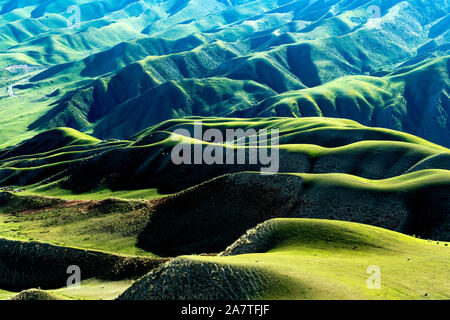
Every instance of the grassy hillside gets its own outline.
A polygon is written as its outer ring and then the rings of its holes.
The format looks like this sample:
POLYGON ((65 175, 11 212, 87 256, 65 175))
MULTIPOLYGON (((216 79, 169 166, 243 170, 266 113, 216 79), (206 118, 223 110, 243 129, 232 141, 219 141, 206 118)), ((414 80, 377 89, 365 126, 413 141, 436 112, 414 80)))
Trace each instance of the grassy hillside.
POLYGON ((165 259, 120 256, 96 251, 89 251, 66 247, 54 246, 46 243, 11 240, 1 238, 0 243, 0 250, 2 258, 0 265, 1 274, 0 281, 0 286, 13 291, 39 287, 45 289, 52 289, 64 287, 67 283, 67 271, 69 266, 76 265, 83 271, 83 279, 97 279, 105 281, 117 281, 138 278, 162 263, 165 259))
MULTIPOLYGON (((134 283, 129 280, 107 282, 96 280, 84 281, 78 291, 65 288, 42 291, 23 292, 13 299, 36 299, 35 294, 50 296, 54 299, 113 299, 119 296, 119 299, 272 299, 447 299, 449 292, 448 283, 441 281, 448 277, 449 243, 419 239, 383 229, 359 224, 339 221, 300 219, 275 219, 266 222, 249 231, 219 256, 183 256, 159 267, 134 283), (379 267, 380 275, 380 289, 369 289, 367 285, 371 272, 367 272, 370 266, 379 267)), ((0 297, 10 298, 18 294, 10 291, 0 291, 0 297)))
POLYGON ((110 193, 105 200, 63 200, 56 201, 52 198, 21 195, 17 196, 2 194, 2 200, 0 204, 0 236, 12 239, 17 239, 25 241, 39 241, 61 246, 77 247, 85 249, 105 251, 128 255, 154 256, 153 254, 136 247, 137 237, 148 222, 154 203, 146 201, 130 201, 111 199, 110 193))
MULTIPOLYGON (((72 129, 60 128, 45 132, 16 146, 0 151, 0 236, 7 259, 2 259, 5 277, 0 284, 0 297, 10 298, 23 289, 38 287, 49 289, 44 292, 22 292, 16 299, 52 298, 67 299, 104 298, 142 299, 205 298, 248 299, 261 298, 317 299, 334 298, 369 299, 442 299, 448 297, 447 284, 438 279, 446 279, 448 252, 449 226, 450 162, 448 149, 411 135, 392 130, 365 127, 351 120, 324 118, 272 118, 240 119, 196 117, 166 121, 152 126, 125 140, 99 140, 72 129), (278 129, 280 133, 279 174, 266 176, 259 173, 260 165, 174 165, 170 158, 172 148, 179 143, 200 144, 203 149, 214 145, 208 140, 180 139, 175 130, 184 128, 190 134, 200 120, 205 128, 215 128, 225 133, 227 129, 278 129), (63 288, 62 277, 42 278, 42 274, 58 275, 63 269, 42 272, 43 268, 63 266, 71 261, 72 254, 82 257, 92 256, 102 266, 89 273, 81 289, 75 293, 63 288), (381 291, 366 290, 366 268, 371 265, 380 265, 383 284, 381 291), (231 257, 190 256, 178 258, 156 269, 166 258, 155 258, 200 253, 216 254, 230 246, 223 255, 240 253, 231 257), (184 280, 175 275, 169 283, 166 277, 172 273, 190 273, 194 290, 173 291, 173 287, 184 288, 184 280), (239 240, 248 230, 272 218, 288 218, 269 228, 261 227, 239 240), (9 262, 23 259, 23 269, 12 268, 9 262), (387 229, 434 240, 420 240, 392 232, 387 229), (398 282, 400 270, 412 276, 405 282, 398 282), (28 256, 31 251, 39 252, 31 268, 28 256), (49 263, 55 252, 65 251, 62 258, 49 263), (233 290, 212 290, 228 282, 233 290), (129 281, 151 270, 155 270, 135 283, 129 281), (217 280, 212 283, 203 279, 209 274, 217 280), (197 292, 208 292, 209 296, 198 296, 197 292), (434 270, 435 279, 426 270, 434 270)), ((245 141, 239 146, 217 145, 236 154, 239 150, 249 151, 249 142, 245 141)))
MULTIPOLYGON (((249 228, 269 218, 278 217, 304 217, 347 220, 374 225, 424 237, 444 240, 448 238, 449 153, 447 149, 411 135, 389 130, 365 127, 350 120, 318 118, 270 118, 248 119, 208 118, 193 118, 167 121, 144 130, 127 141, 100 141, 68 129, 60 129, 40 134, 31 140, 0 153, 0 180, 4 190, 18 193, 7 201, 13 208, 18 205, 10 199, 25 200, 29 195, 62 197, 69 201, 67 205, 46 205, 30 216, 26 208, 6 220, 11 223, 3 228, 5 233, 27 238, 57 241, 78 246, 98 247, 121 252, 138 252, 142 249, 161 255, 222 250, 249 228), (260 176, 261 164, 189 164, 175 165, 171 159, 171 153, 174 146, 183 141, 173 131, 181 128, 193 134, 195 124, 200 121, 206 128, 214 128, 225 133, 227 129, 276 129, 280 130, 279 163, 278 174, 273 176, 260 176), (124 198, 139 198, 156 199, 149 203, 125 202, 125 207, 114 205, 107 215, 97 213, 88 200, 96 202, 113 196, 124 198), (193 232, 180 234, 180 230, 188 225, 193 232), (172 224, 173 219, 184 222, 179 225, 172 224), (62 218, 63 224, 50 222, 62 218), (42 150, 40 141, 52 141, 45 144, 42 150), (78 230, 74 236, 68 230, 78 230), (40 234, 44 227, 47 233, 40 234), (77 212, 84 212, 81 218, 77 212)), ((250 149, 248 140, 240 145, 215 144, 235 156, 241 149, 248 156, 250 149)), ((203 151, 214 145, 209 141, 192 139, 182 142, 190 145, 199 144, 203 151)))
POLYGON ((373 225, 428 239, 449 240, 449 206, 450 178, 448 170, 426 170, 385 180, 371 180, 343 174, 282 174, 275 176, 264 177, 256 173, 242 173, 220 177, 175 195, 156 205, 147 225, 138 238, 137 246, 161 255, 175 256, 183 254, 221 251, 239 237, 247 230, 268 219, 280 217, 295 218, 313 218, 350 221, 373 225), (179 225, 173 225, 173 220, 180 221, 179 225), (184 233, 185 228, 191 231, 184 233))
POLYGON ((177 82, 170 81, 148 90, 138 97, 130 99, 116 107, 112 112, 103 118, 95 125, 93 136, 105 138, 126 138, 148 127, 169 119, 180 118, 187 116, 219 116, 228 115, 234 110, 241 110, 249 108, 257 101, 261 101, 273 95, 273 90, 252 81, 233 81, 226 78, 210 78, 198 80, 184 80, 177 82))
POLYGON ((232 116, 257 117, 284 116, 305 117, 315 117, 319 116, 344 118, 351 119, 370 126, 389 128, 414 134, 446 146, 450 144, 449 136, 450 128, 448 118, 450 109, 449 90, 449 56, 404 68, 383 77, 359 76, 343 77, 313 88, 286 92, 270 98, 247 110, 235 112, 232 116))
POLYGON ((449 269, 450 213, 450 51, 449 6, 433 0, 317 0, 51 0, 0 0, 0 300, 124 299, 450 299, 449 269), (81 286, 76 291, 66 286, 67 266, 78 265, 82 270, 81 286), (381 270, 381 288, 371 290, 366 284, 372 270, 381 270), (274 129, 279 137, 266 135, 274 129))
POLYGON ((50 290, 38 290, 34 289, 26 290, 20 292, 16 291, 12 291, 0 290, 0 299, 27 300, 41 300, 42 298, 46 299, 61 300, 112 300, 116 298, 134 282, 132 280, 112 281, 103 281, 95 279, 83 281, 78 289, 70 288, 62 288, 50 290))
POLYGON ((448 299, 450 290, 448 281, 441 281, 449 276, 448 263, 450 259, 448 243, 422 240, 382 229, 359 224, 337 221, 298 219, 278 219, 268 221, 250 231, 225 252, 224 256, 213 257, 193 256, 183 256, 151 272, 122 294, 119 299, 295 299, 448 299), (381 273, 380 289, 369 289, 366 284, 370 274, 366 270, 371 266, 378 266, 381 273))
POLYGON ((434 1, 333 1, 270 1, 264 0, 242 1, 176 1, 133 0, 129 1, 58 1, 49 3, 2 1, 0 5, 4 13, 0 19, 0 29, 4 30, 0 50, 0 96, 0 115, 4 122, 0 145, 10 146, 44 130, 60 127, 70 127, 104 137, 121 139, 160 121, 193 115, 227 116, 246 108, 251 118, 260 114, 276 116, 321 116, 347 117, 365 124, 405 131, 448 147, 448 62, 439 58, 448 55, 448 28, 445 24, 448 12, 434 1), (81 13, 80 25, 69 27, 71 14, 67 10, 69 4, 78 6, 81 13), (417 63, 421 64, 410 78, 392 76, 417 63), (177 105, 173 106, 173 81, 186 92, 175 93, 177 105), (371 4, 380 7, 379 17, 367 10, 371 4), (254 84, 265 94, 254 94, 254 84), (192 95, 192 101, 186 101, 184 95, 192 95), (122 115, 127 119, 118 125, 122 115), (159 101, 152 98, 156 91, 159 101), (340 77, 355 76, 349 80, 340 77))
MULTIPOLYGON (((394 177, 409 172, 426 169, 448 169, 448 149, 433 144, 413 136, 390 130, 368 128, 351 121, 315 118, 293 119, 286 118, 256 119, 193 118, 190 119, 172 120, 150 128, 133 137, 128 141, 106 141, 88 140, 88 144, 67 143, 64 137, 53 137, 58 131, 43 133, 29 141, 12 148, 5 149, 0 155, 0 183, 4 186, 22 186, 43 191, 54 188, 61 188, 77 193, 94 192, 106 189, 118 191, 149 189, 158 189, 158 193, 173 193, 227 173, 247 171, 260 171, 262 164, 232 165, 221 164, 209 165, 175 165, 171 160, 172 147, 178 143, 179 136, 173 136, 172 131, 183 128, 192 133, 196 122, 202 121, 205 129, 212 127, 224 131, 230 129, 280 129, 280 173, 326 173, 335 172, 351 174, 370 179, 381 179, 394 177), (56 150, 47 144, 48 148, 29 154, 35 145, 51 136, 55 139, 56 150)), ((249 146, 231 146, 225 143, 221 148, 234 154, 242 149, 248 155, 249 146)), ((201 143, 203 151, 211 143, 207 141, 193 140, 189 143, 201 143)), ((73 140, 79 139, 75 133, 73 140)))

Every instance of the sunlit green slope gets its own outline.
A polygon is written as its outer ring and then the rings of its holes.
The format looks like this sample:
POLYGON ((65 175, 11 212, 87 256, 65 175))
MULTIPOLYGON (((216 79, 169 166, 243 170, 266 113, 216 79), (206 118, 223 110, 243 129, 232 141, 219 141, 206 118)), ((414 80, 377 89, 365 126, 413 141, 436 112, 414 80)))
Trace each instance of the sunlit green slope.
POLYGON ((447 243, 422 240, 382 229, 359 224, 338 221, 297 219, 278 219, 268 221, 251 230, 219 257, 183 256, 168 264, 160 267, 137 282, 121 295, 121 299, 303 299, 448 299, 450 294, 449 274, 450 250, 447 243), (372 280, 374 273, 379 276, 379 282, 372 280))

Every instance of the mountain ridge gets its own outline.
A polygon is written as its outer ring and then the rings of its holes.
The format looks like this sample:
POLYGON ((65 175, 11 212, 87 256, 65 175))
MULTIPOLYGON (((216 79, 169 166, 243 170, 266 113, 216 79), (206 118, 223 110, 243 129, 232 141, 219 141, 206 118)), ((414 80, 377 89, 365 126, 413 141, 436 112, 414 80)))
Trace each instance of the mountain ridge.
MULTIPOLYGON (((5 111, 4 116, 20 126, 21 133, 13 143, 29 137, 34 133, 60 126, 67 126, 112 138, 123 138, 128 134, 103 128, 112 118, 102 119, 109 111, 130 99, 141 100, 139 107, 145 119, 146 99, 140 96, 147 90, 166 82, 199 80, 199 86, 208 79, 225 78, 229 81, 254 81, 281 95, 294 90, 301 90, 325 85, 342 77, 363 75, 381 77, 399 72, 406 67, 431 63, 449 54, 448 8, 431 1, 422 2, 380 1, 268 1, 264 0, 231 2, 210 1, 202 7, 199 1, 140 1, 115 2, 105 1, 98 5, 88 1, 71 1, 83 12, 79 29, 63 29, 63 22, 67 15, 61 13, 67 8, 60 3, 48 4, 30 3, 30 10, 36 5, 34 13, 21 8, 19 3, 4 1, 6 20, 0 27, 13 23, 29 23, 28 14, 39 20, 49 15, 58 24, 55 31, 30 33, 28 40, 3 48, 0 54, 5 56, 10 65, 38 65, 46 70, 21 77, 19 81, 9 80, 8 85, 16 96, 0 99, 0 105, 9 105, 14 99, 36 111, 24 123, 5 111), (129 92, 124 98, 111 100, 101 87, 108 83, 118 91, 129 92), (39 61, 39 56, 34 53, 40 48, 50 54, 54 62, 39 61), (135 82, 134 76, 147 79, 130 91, 128 82, 135 82), (75 95, 79 101, 61 106, 62 99, 69 99, 75 95), (29 57, 23 60, 28 51, 38 58, 34 63, 29 57), (368 12, 371 6, 377 6, 379 13, 368 12), (101 121, 103 129, 96 129, 97 121, 101 121), (97 16, 90 13, 94 6, 98 12, 97 16), (31 102, 36 100, 39 96, 39 107, 31 102), (102 32, 100 39, 95 32, 102 32)), ((405 131, 448 146, 448 131, 447 88, 439 101, 428 103, 429 121, 425 124, 398 118, 397 112, 403 113, 404 107, 401 101, 394 111, 384 112, 385 123, 370 122, 357 117, 352 118, 363 123, 405 131), (408 122, 399 126, 398 121, 408 122)), ((411 91, 430 100, 434 97, 419 85, 411 91)), ((135 132, 166 119, 156 118, 137 127, 135 132)), ((137 123, 130 121, 126 126, 131 128, 137 123)), ((351 98, 342 93, 342 100, 351 98)), ((165 112, 176 118, 170 109, 165 112)), ((230 115, 237 108, 230 107, 230 115)), ((170 89, 163 97, 170 96, 170 89)), ((115 128, 114 119, 110 126, 115 128)), ((350 111, 342 116, 350 116, 350 111)))

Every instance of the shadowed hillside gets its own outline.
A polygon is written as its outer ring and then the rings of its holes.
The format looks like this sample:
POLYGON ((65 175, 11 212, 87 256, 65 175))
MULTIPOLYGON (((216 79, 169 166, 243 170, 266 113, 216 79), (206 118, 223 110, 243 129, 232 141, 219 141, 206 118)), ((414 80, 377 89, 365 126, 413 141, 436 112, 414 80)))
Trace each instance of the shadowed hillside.
MULTIPOLYGON (((52 131, 38 135, 30 141, 4 151, 0 156, 0 184, 6 186, 14 185, 23 186, 35 184, 44 190, 48 188, 59 187, 78 193, 91 191, 107 188, 113 190, 131 190, 157 188, 163 193, 171 193, 179 191, 223 174, 246 171, 259 171, 263 166, 259 164, 245 164, 229 165, 225 164, 201 165, 189 164, 175 165, 171 159, 171 153, 174 146, 180 143, 180 137, 171 133, 175 130, 184 128, 193 134, 195 125, 201 121, 205 129, 212 128, 223 130, 232 129, 280 129, 279 172, 292 173, 347 173, 370 179, 382 179, 394 177, 409 172, 427 169, 449 169, 448 149, 433 144, 413 136, 394 131, 364 127, 352 121, 315 118, 293 119, 285 118, 253 119, 199 118, 188 119, 168 121, 150 128, 133 137, 128 141, 91 141, 87 144, 59 143, 57 150, 51 147, 36 154, 28 154, 27 150, 33 150, 29 144, 52 135, 52 131)), ((249 146, 235 146, 227 144, 222 147, 225 154, 229 151, 235 154, 240 148, 248 155, 249 146)), ((203 152, 208 145, 208 141, 194 140, 189 143, 202 145, 203 152)))
POLYGON ((121 300, 374 299, 449 299, 450 183, 450 9, 448 1, 433 0, 0 0, 0 299, 25 300, 117 299, 121 300), (75 280, 75 291, 67 280, 75 280))
POLYGON ((447 170, 428 171, 426 170, 400 177, 375 181, 339 174, 319 174, 279 175, 271 177, 265 177, 258 174, 244 173, 218 178, 167 199, 156 207, 147 227, 139 237, 138 246, 163 255, 176 255, 220 251, 239 237, 247 230, 268 219, 281 217, 290 218, 311 218, 352 221, 377 226, 428 239, 438 239, 449 242, 450 236, 449 212, 450 176, 447 170), (173 220, 179 221, 179 225, 173 226, 173 220))
MULTIPOLYGON (((85 197, 106 191, 116 194, 154 189, 160 194, 175 194, 159 200, 152 208, 152 214, 139 222, 133 234, 140 248, 162 255, 172 255, 221 251, 247 230, 268 219, 279 217, 300 217, 355 221, 432 239, 449 240, 448 224, 450 181, 450 155, 447 149, 410 135, 395 131, 365 127, 349 120, 314 118, 291 119, 287 118, 234 119, 220 118, 193 118, 167 121, 149 128, 125 141, 78 140, 76 131, 72 130, 75 141, 90 141, 86 144, 76 143, 63 136, 55 137, 57 149, 36 149, 39 154, 26 154, 23 149, 32 150, 31 146, 41 139, 66 130, 61 129, 41 134, 31 140, 0 154, 0 185, 25 189, 25 193, 85 197), (231 128, 276 129, 280 130, 279 162, 278 175, 265 176, 260 174, 262 164, 187 164, 177 165, 170 159, 174 145, 200 145, 204 152, 212 144, 206 140, 181 140, 175 130, 183 129, 193 134, 199 120, 206 127, 224 131, 231 128)), ((236 154, 241 150, 248 155, 251 148, 247 141, 238 145, 224 145, 219 147, 236 154)), ((126 209, 126 213, 137 209, 126 209)))

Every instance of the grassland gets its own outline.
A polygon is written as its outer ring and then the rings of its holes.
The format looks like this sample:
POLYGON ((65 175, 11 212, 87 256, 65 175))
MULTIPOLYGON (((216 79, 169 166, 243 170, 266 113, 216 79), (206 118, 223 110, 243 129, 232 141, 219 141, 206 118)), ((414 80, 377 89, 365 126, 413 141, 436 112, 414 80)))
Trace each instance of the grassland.
MULTIPOLYGON (((249 295, 254 299, 415 299, 449 299, 450 289, 448 281, 450 256, 449 243, 423 240, 375 227, 340 221, 297 219, 277 219, 266 222, 240 239, 237 246, 241 246, 241 255, 209 257, 199 256, 182 256, 174 269, 164 265, 160 270, 166 270, 165 276, 159 277, 159 271, 154 271, 131 287, 121 298, 135 298, 159 299, 162 294, 158 291, 161 284, 169 286, 163 294, 176 299, 193 299, 213 297, 216 292, 219 298, 247 298, 239 287, 239 283, 230 278, 229 288, 221 281, 204 280, 206 275, 219 279, 226 270, 234 270, 237 279, 241 272, 257 272, 264 289, 256 295, 249 295), (366 272, 369 266, 379 266, 381 273, 381 289, 369 289, 366 282, 370 275, 366 272), (189 268, 183 268, 187 263, 202 264, 201 272, 193 267, 188 279, 182 275, 189 268), (267 242, 264 251, 252 251, 251 246, 255 243, 263 243, 269 235, 271 240, 267 242), (218 293, 215 287, 224 284, 224 289, 218 293), (233 297, 234 291, 243 293, 238 297, 233 297), (186 282, 190 280, 190 289, 186 282)), ((247 292, 251 292, 252 286, 247 286, 247 292)))
MULTIPOLYGON (((2 195, 0 236, 28 241, 41 241, 57 245, 139 256, 176 256, 189 253, 218 252, 224 249, 249 229, 270 218, 283 217, 314 218, 352 221, 440 240, 448 240, 449 149, 411 135, 387 129, 365 127, 351 120, 324 118, 270 118, 242 119, 193 117, 166 121, 146 129, 126 140, 102 141, 70 129, 61 128, 45 132, 15 147, 6 149, 0 155, 0 173, 4 186, 9 186, 2 195), (278 129, 280 133, 280 169, 277 175, 266 177, 258 175, 259 167, 254 165, 229 166, 225 165, 199 166, 192 172, 192 165, 175 166, 170 160, 170 151, 177 142, 171 140, 174 130, 183 128, 190 132, 199 120, 206 128, 215 128, 224 133, 228 129, 278 129), (192 231, 185 234, 184 227, 192 231)), ((205 147, 212 142, 190 138, 188 144, 198 143, 205 147)), ((235 150, 248 149, 248 143, 238 146, 221 146, 235 150)))
POLYGON ((0 49, 0 93, 5 92, 0 100, 1 125, 0 146, 11 146, 40 132, 57 127, 71 127, 104 138, 126 139, 131 135, 160 121, 188 116, 303 116, 347 117, 365 124, 408 132, 442 145, 449 146, 448 109, 448 29, 444 25, 446 12, 433 1, 387 2, 380 3, 381 15, 380 19, 371 19, 367 12, 367 4, 354 1, 350 4, 300 1, 277 2, 258 0, 242 3, 210 0, 206 5, 198 1, 189 1, 180 6, 180 2, 173 0, 153 2, 142 0, 119 3, 106 1, 98 5, 93 1, 70 1, 81 9, 80 28, 68 27, 70 15, 63 3, 43 4, 32 1, 24 8, 6 0, 0 2, 5 8, 0 23, 2 38, 0 49), (11 88, 14 96, 7 94, 11 88))
MULTIPOLYGON (((371 17, 368 1, 168 0, 72 0, 68 1, 0 0, 0 299, 223 299, 449 299, 450 181, 450 97, 448 76, 450 71, 448 9, 433 0, 379 1, 380 17, 371 17), (174 147, 200 145, 202 152, 213 149, 250 156, 250 142, 231 137, 239 146, 192 135, 198 122, 223 134, 230 129, 279 130, 279 146, 270 145, 271 154, 278 152, 279 167, 276 175, 260 175, 261 164, 174 164, 170 156, 174 147), (66 288, 67 266, 74 264, 83 268, 80 289, 66 288), (367 267, 378 266, 381 271, 381 289, 369 290, 367 267), (76 26, 67 5, 81 14, 76 26)), ((266 143, 274 141, 256 132, 266 143)))
MULTIPOLYGON (((448 278, 450 255, 449 242, 423 240, 383 229, 360 224, 338 221, 302 219, 275 219, 266 222, 250 231, 219 256, 183 256, 177 259, 176 269, 171 269, 171 264, 163 266, 134 283, 130 280, 111 282, 88 280, 83 282, 80 289, 65 288, 45 291, 60 299, 112 299, 121 295, 120 299, 157 299, 165 297, 171 299, 245 298, 258 299, 412 299, 447 299, 449 295, 449 284, 444 279, 448 278), (257 275, 260 280, 250 279, 246 281, 261 281, 262 290, 250 296, 244 296, 251 292, 251 286, 238 289, 239 283, 235 281, 244 271, 248 275, 257 275), (367 272, 368 266, 379 266, 381 273, 381 288, 371 290, 367 285, 367 281, 371 274, 367 272), (217 292, 216 288, 222 286, 221 275, 226 274, 225 270, 234 270, 235 278, 228 278, 229 284, 217 292), (190 287, 186 283, 185 273, 189 273, 190 287), (205 281, 205 275, 211 274, 211 279, 205 281), (156 289, 164 283, 164 291, 156 289), (154 276, 164 271, 163 276, 154 276), (233 297, 241 292, 242 296, 233 297), (202 265, 200 270, 195 266, 202 265), (217 293, 220 297, 213 297, 217 293)), ((8 291, 0 292, 2 298, 9 298, 18 293, 8 291)))
POLYGON ((66 200, 104 200, 114 198, 118 199, 122 199, 137 200, 142 199, 149 200, 156 199, 166 196, 159 193, 157 189, 144 189, 128 191, 127 190, 115 191, 107 189, 79 194, 75 194, 69 190, 63 189, 57 187, 48 189, 38 187, 35 188, 31 187, 29 188, 25 188, 21 193, 21 195, 45 195, 50 197, 54 197, 66 200), (45 189, 45 191, 41 190, 45 189))
POLYGON ((285 223, 281 230, 284 241, 264 254, 253 254, 220 259, 209 258, 202 261, 207 261, 248 266, 251 263, 262 268, 266 267, 268 271, 286 277, 292 281, 286 292, 279 292, 274 285, 263 298, 286 298, 297 299, 301 298, 318 299, 345 299, 358 297, 362 299, 370 298, 387 299, 420 299, 428 297, 435 299, 447 299, 450 289, 449 284, 441 280, 447 278, 449 273, 450 251, 447 243, 415 239, 404 235, 366 226, 339 222, 323 221, 281 220, 280 224, 285 223), (377 265, 381 267, 384 291, 368 290, 366 283, 367 275, 366 270, 369 265, 377 265))

